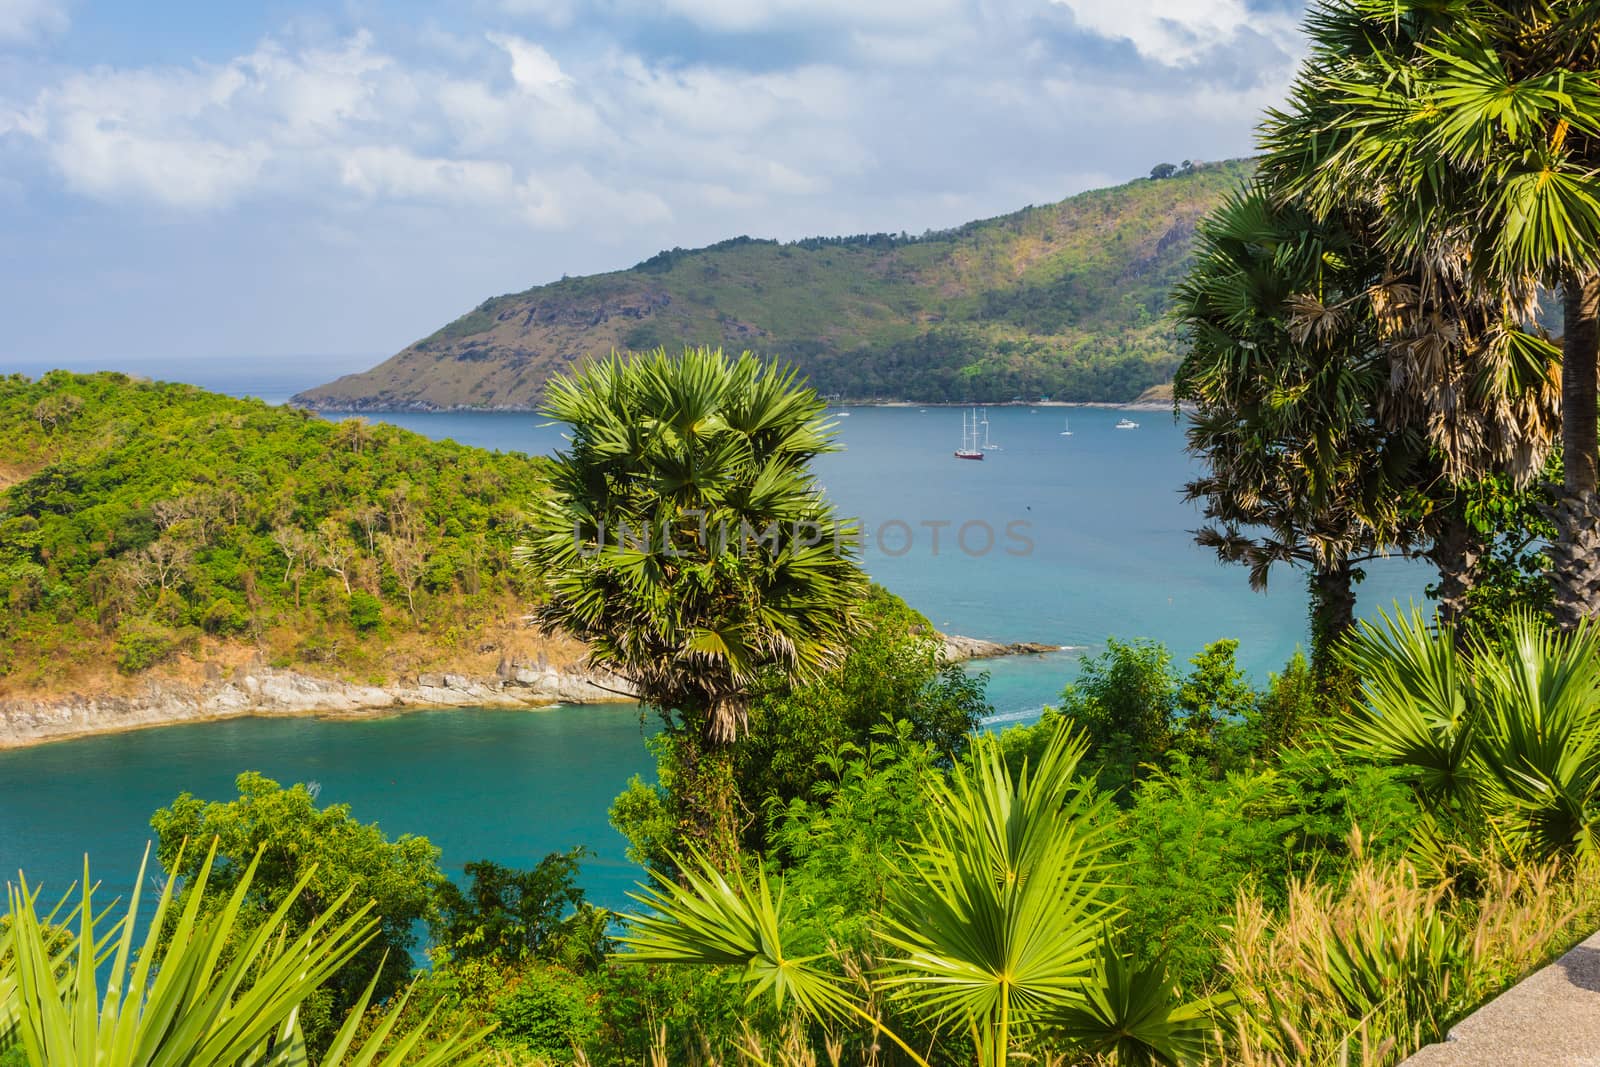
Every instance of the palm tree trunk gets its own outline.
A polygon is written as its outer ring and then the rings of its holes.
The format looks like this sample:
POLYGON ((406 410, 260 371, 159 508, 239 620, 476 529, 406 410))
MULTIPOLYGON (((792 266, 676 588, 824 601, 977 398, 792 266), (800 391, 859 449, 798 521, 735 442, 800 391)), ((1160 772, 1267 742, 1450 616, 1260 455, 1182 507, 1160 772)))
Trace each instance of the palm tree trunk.
POLYGON ((1564 289, 1565 317, 1562 378, 1562 440, 1565 477, 1562 497, 1553 511, 1559 534, 1549 553, 1555 590, 1555 614, 1559 624, 1570 629, 1586 618, 1600 617, 1600 486, 1600 441, 1597 437, 1600 403, 1597 399, 1597 373, 1600 369, 1600 274, 1576 275, 1569 277, 1564 289))
POLYGON ((1346 560, 1336 564, 1313 570, 1309 576, 1312 671, 1315 687, 1327 710, 1341 712, 1355 693, 1354 680, 1337 655, 1339 642, 1354 625, 1355 596, 1354 591, 1355 571, 1346 560))
POLYGON ((670 788, 680 841, 698 848, 720 870, 729 870, 736 858, 741 827, 737 816, 739 801, 732 745, 712 743, 707 737, 701 723, 690 720, 676 730, 672 742, 672 779, 670 788))
POLYGON ((1425 556, 1437 567, 1439 578, 1436 597, 1440 621, 1454 626, 1459 623, 1466 610, 1468 597, 1474 584, 1476 566, 1483 550, 1482 538, 1467 520, 1462 502, 1458 500, 1450 503, 1437 514, 1434 526, 1432 544, 1425 556))

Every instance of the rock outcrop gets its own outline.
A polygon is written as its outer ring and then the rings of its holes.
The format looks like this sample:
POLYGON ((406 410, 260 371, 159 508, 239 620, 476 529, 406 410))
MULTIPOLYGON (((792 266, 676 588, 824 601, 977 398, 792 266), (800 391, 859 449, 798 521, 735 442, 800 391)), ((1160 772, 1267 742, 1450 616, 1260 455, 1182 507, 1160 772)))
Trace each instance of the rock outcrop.
POLYGON ((629 700, 626 683, 612 677, 563 670, 543 663, 504 662, 494 676, 476 677, 452 673, 424 673, 387 685, 365 685, 266 667, 238 668, 231 677, 191 684, 170 680, 151 680, 134 695, 74 695, 50 699, 0 699, 0 749, 82 735, 251 715, 378 715, 409 708, 484 706, 535 708, 560 703, 597 703, 629 700))
POLYGON ((956 635, 942 635, 946 660, 953 662, 998 658, 1020 655, 1038 655, 1065 650, 1068 646, 1030 642, 1004 643, 956 635))

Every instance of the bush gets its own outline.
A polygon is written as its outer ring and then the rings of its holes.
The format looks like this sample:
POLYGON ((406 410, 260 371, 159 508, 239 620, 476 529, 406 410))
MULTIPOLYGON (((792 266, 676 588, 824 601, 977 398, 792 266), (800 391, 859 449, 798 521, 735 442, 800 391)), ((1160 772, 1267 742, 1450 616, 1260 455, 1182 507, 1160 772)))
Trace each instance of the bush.
POLYGON ((378 598, 365 591, 357 591, 351 595, 348 606, 349 620, 352 626, 364 633, 370 632, 378 628, 383 622, 382 603, 378 598))
POLYGON ((597 1016, 588 1001, 586 985, 580 979, 557 969, 534 968, 528 971, 514 990, 497 1000, 492 1010, 498 1024, 497 1036, 503 1042, 520 1046, 535 1056, 552 1059, 571 1060, 575 1048, 581 1048, 594 1038, 598 1028, 597 1016))
POLYGON ((145 670, 168 659, 177 650, 179 642, 178 634, 170 628, 144 620, 137 620, 124 626, 112 649, 118 669, 129 674, 145 670))
POLYGON ((203 618, 204 629, 209 633, 216 634, 236 633, 245 629, 248 620, 235 604, 226 598, 218 598, 206 611, 203 618))

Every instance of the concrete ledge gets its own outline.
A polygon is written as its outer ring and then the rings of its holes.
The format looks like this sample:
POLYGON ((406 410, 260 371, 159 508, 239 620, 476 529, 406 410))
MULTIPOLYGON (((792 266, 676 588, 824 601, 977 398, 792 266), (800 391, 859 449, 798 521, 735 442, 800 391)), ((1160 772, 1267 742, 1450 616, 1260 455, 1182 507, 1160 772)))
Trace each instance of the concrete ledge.
POLYGON ((1423 1048, 1405 1062, 1405 1067, 1474 1067, 1478 1065, 1546 1067, 1600 1067, 1600 933, 1595 934, 1547 967, 1539 970, 1451 1028, 1446 1041, 1423 1048))

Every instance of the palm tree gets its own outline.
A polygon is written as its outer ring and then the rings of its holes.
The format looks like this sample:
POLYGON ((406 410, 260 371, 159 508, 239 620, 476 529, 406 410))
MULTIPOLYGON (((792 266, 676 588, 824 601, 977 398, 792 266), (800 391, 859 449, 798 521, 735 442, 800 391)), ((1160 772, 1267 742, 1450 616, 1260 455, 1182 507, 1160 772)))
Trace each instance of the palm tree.
POLYGON ((1600 612, 1600 504, 1597 494, 1596 383, 1600 322, 1600 181, 1600 8, 1577 0, 1522 0, 1493 4, 1471 0, 1328 0, 1307 21, 1313 48, 1285 111, 1272 113, 1265 128, 1266 166, 1286 188, 1321 212, 1358 211, 1371 220, 1383 250, 1420 283, 1413 318, 1425 353, 1429 318, 1453 298, 1465 298, 1484 310, 1477 324, 1444 314, 1445 331, 1462 331, 1438 349, 1464 357, 1429 376, 1422 361, 1415 377, 1433 441, 1452 463, 1462 449, 1495 455, 1523 480, 1538 471, 1550 436, 1551 352, 1519 327, 1531 314, 1538 285, 1563 287, 1567 324, 1561 358, 1561 432, 1566 461, 1559 539, 1551 548, 1561 617, 1569 625, 1600 612), (1492 417, 1459 423, 1453 415, 1465 397, 1492 417))
MULTIPOLYGON (((8 887, 9 913, 0 928, 0 1050, 17 1045, 29 1067, 146 1067, 176 1063, 310 1067, 298 1020, 301 1005, 370 942, 379 924, 368 905, 350 908, 348 891, 302 929, 290 930, 286 915, 310 879, 309 874, 270 915, 254 926, 241 922, 241 912, 260 857, 252 862, 222 906, 201 908, 215 856, 215 845, 196 877, 188 904, 178 913, 169 879, 147 924, 139 912, 144 863, 125 913, 103 930, 109 909, 99 910, 86 862, 78 903, 39 915, 38 892, 23 879, 8 887), (135 937, 144 928, 143 946, 135 952, 135 937), (62 928, 52 923, 65 910, 62 928)), ((319 1067, 443 1067, 484 1063, 489 1050, 473 1051, 489 1031, 425 1040, 434 1011, 412 1030, 396 1032, 410 993, 397 996, 359 1047, 355 1042, 377 981, 376 975, 337 1033, 319 1067)))
POLYGON ((1558 855, 1600 853, 1600 631, 1585 622, 1571 632, 1553 632, 1529 613, 1518 613, 1501 640, 1472 639, 1461 649, 1449 626, 1430 628, 1418 612, 1362 625, 1347 651, 1352 668, 1361 675, 1363 702, 1343 728, 1344 744, 1392 765, 1407 769, 1432 814, 1489 842, 1502 842, 1515 859, 1545 860, 1558 855))
POLYGON ((813 458, 836 449, 821 400, 787 367, 701 348, 670 358, 662 350, 628 359, 615 355, 548 385, 543 413, 570 426, 569 448, 557 454, 548 495, 517 558, 537 571, 546 597, 534 612, 542 625, 586 641, 590 666, 620 675, 644 703, 661 713, 673 740, 671 783, 683 830, 724 863, 739 831, 729 748, 745 727, 750 686, 766 672, 801 682, 821 675, 842 656, 866 582, 856 562, 855 532, 825 500, 809 467, 813 458))
POLYGON ((886 910, 873 917, 883 961, 864 975, 865 998, 831 955, 798 957, 784 949, 793 933, 781 882, 774 888, 761 868, 753 880, 737 870, 725 875, 705 860, 683 864, 691 872, 681 885, 657 874, 656 885, 635 897, 652 912, 630 917, 622 961, 734 966, 755 995, 766 994, 822 1022, 862 1021, 894 1042, 921 1067, 928 1063, 871 1005, 886 1002, 911 1022, 970 1037, 984 1067, 1004 1067, 1023 1045, 1119 1053, 1119 1062, 1173 1064, 1201 1061, 1220 999, 1179 1006, 1159 966, 1131 964, 1115 950, 1108 930, 1117 913, 1104 856, 1110 844, 1105 803, 1076 773, 1087 744, 1062 729, 1035 766, 1009 771, 997 737, 976 736, 968 759, 927 796, 928 822, 920 841, 910 847, 890 886, 886 910))
POLYGON ((1201 501, 1212 524, 1196 534, 1201 544, 1215 548, 1222 560, 1248 564, 1252 587, 1265 588, 1271 568, 1278 563, 1307 568, 1312 603, 1313 663, 1324 684, 1333 683, 1335 642, 1353 623, 1354 585, 1362 563, 1384 555, 1415 550, 1425 539, 1433 502, 1419 488, 1438 476, 1425 440, 1405 424, 1390 426, 1384 417, 1391 380, 1368 295, 1381 263, 1356 231, 1279 200, 1268 186, 1259 183, 1230 198, 1200 225, 1193 265, 1175 293, 1175 312, 1191 347, 1177 374, 1177 397, 1195 404, 1187 430, 1189 451, 1203 459, 1207 471, 1185 487, 1188 499, 1201 501))

